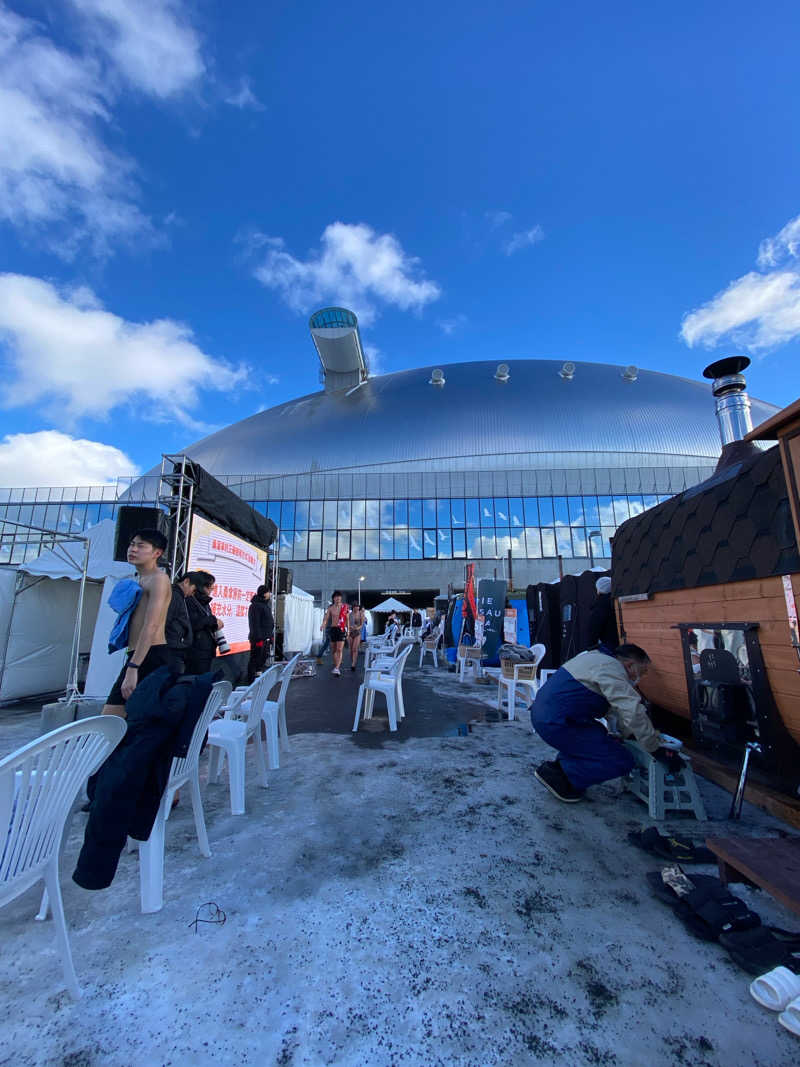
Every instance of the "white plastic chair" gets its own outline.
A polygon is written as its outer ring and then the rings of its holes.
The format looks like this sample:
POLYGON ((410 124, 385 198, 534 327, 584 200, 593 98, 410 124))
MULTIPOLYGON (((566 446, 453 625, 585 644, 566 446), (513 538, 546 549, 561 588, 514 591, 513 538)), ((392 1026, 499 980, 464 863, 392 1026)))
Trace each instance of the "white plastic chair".
MULTIPOLYGON (((254 743, 260 786, 267 788, 267 766, 261 735, 262 711, 268 695, 276 681, 281 665, 274 665, 265 672, 246 690, 234 693, 225 710, 225 718, 212 721, 208 733, 208 743, 211 748, 209 763, 209 782, 218 780, 223 756, 227 757, 232 815, 244 815, 245 773, 247 743, 252 738, 254 743)), ((277 723, 273 720, 274 729, 272 739, 273 752, 277 752, 277 723)))
POLYGON ((158 912, 163 906, 163 882, 165 847, 165 826, 171 812, 173 799, 177 790, 189 784, 196 831, 201 854, 207 858, 211 855, 205 823, 199 780, 199 758, 204 738, 214 716, 225 703, 231 693, 231 684, 225 680, 214 684, 193 732, 186 758, 173 758, 170 774, 150 836, 146 842, 139 843, 141 912, 146 913, 158 912))
POLYGON ((268 741, 268 761, 270 769, 279 769, 279 750, 288 751, 290 746, 289 742, 285 707, 288 687, 292 680, 295 666, 302 653, 298 653, 283 666, 279 676, 280 689, 277 701, 266 700, 263 707, 262 714, 268 741), (274 748, 269 742, 272 732, 271 724, 274 720, 276 727, 276 733, 278 740, 274 748))
POLYGON ((414 646, 409 645, 397 655, 388 669, 380 666, 371 667, 365 673, 365 679, 359 688, 358 698, 353 729, 353 733, 358 730, 359 720, 363 704, 365 719, 372 717, 375 693, 380 692, 386 696, 389 719, 390 731, 397 731, 397 722, 402 720, 405 716, 402 689, 402 675, 405 664, 414 646))
POLYGON ((528 692, 527 706, 534 701, 540 683, 537 678, 538 665, 546 653, 546 647, 542 644, 536 644, 531 647, 531 651, 534 657, 532 661, 515 663, 501 660, 501 672, 498 677, 497 706, 498 710, 502 712, 505 702, 503 690, 507 691, 507 709, 509 720, 513 720, 516 715, 516 700, 517 688, 528 692))
POLYGON ((127 728, 122 717, 108 715, 88 718, 59 728, 28 744, 0 761, 0 907, 11 902, 40 880, 44 881, 54 920, 67 988, 76 1000, 81 995, 72 959, 65 919, 59 879, 59 854, 65 823, 77 796, 89 776, 96 771, 120 741, 127 728))
POLYGON ((470 670, 474 678, 480 678, 482 673, 481 665, 482 653, 482 645, 467 644, 460 642, 457 649, 457 659, 459 676, 459 680, 462 684, 465 680, 466 671, 470 670))
POLYGON ((422 669, 425 653, 431 654, 434 662, 434 666, 438 669, 438 647, 444 631, 444 625, 442 622, 434 632, 421 640, 419 662, 419 668, 422 669))

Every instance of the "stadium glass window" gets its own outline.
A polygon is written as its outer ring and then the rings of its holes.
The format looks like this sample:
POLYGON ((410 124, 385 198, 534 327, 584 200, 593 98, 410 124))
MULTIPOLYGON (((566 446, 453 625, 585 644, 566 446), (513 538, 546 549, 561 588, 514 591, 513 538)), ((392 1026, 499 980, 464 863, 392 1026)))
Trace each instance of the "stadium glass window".
POLYGON ((353 530, 351 536, 351 558, 355 560, 363 560, 365 556, 365 530, 353 530))
POLYGON ((492 498, 481 498, 480 503, 480 523, 482 527, 494 527, 494 502, 492 498))
POLYGON ((603 553, 604 556, 610 558, 611 556, 611 546, 610 542, 616 531, 616 527, 602 527, 603 553))
POLYGON ((540 527, 553 526, 555 521, 554 516, 553 501, 553 497, 538 497, 539 515, 539 523, 540 527))
POLYGON ((583 497, 578 496, 567 497, 568 503, 569 521, 571 526, 585 526, 583 497))
POLYGON ((474 528, 480 526, 480 507, 478 499, 473 498, 465 499, 466 524, 468 528, 474 528))
POLYGON ((425 529, 423 533, 423 548, 424 558, 436 558, 436 529, 425 529))
POLYGON ((451 523, 453 527, 458 527, 463 528, 465 524, 465 511, 464 500, 453 498, 451 501, 451 523))
POLYGON ((297 501, 295 509, 295 530, 307 530, 309 526, 309 505, 308 501, 297 501))
POLYGON ((569 527, 556 527, 556 536, 557 554, 567 557, 572 557, 573 553, 569 527))
POLYGON ((380 532, 380 559, 393 559, 393 535, 391 529, 382 529, 380 532))
POLYGON ((418 528, 409 529, 409 559, 422 559, 422 530, 418 528))
MULTIPOLYGON (((378 500, 366 500, 366 527, 369 529, 378 529, 380 517, 380 508, 378 500)), ((368 556, 367 558, 373 558, 368 556)))
POLYGON ((466 531, 462 529, 454 529, 452 532, 452 546, 454 558, 466 558, 466 531))
POLYGON ((380 506, 380 523, 381 529, 391 529, 394 524, 394 505, 392 500, 382 500, 380 506))
MULTIPOLYGON (((404 499, 399 499, 394 502, 394 527, 408 528, 408 501, 404 499)), ((408 558, 404 556, 399 557, 395 555, 395 558, 408 558)))
POLYGON ((294 517, 295 507, 294 502, 284 501, 281 508, 281 514, 280 529, 289 531, 294 529, 294 517))
POLYGON ((494 498, 495 526, 507 527, 509 524, 508 514, 509 510, 507 498, 494 498))
POLYGON ((350 558, 350 530, 339 530, 337 537, 337 559, 345 560, 350 558))
POLYGON ((339 530, 349 530, 351 525, 351 502, 348 500, 341 500, 338 502, 337 517, 337 526, 339 530))
POLYGON ((318 500, 313 500, 309 502, 309 528, 317 530, 321 529, 323 524, 323 502, 318 500))
POLYGON ((481 529, 476 527, 467 528, 467 558, 473 559, 477 559, 481 557, 481 529))
POLYGON ((445 529, 439 528, 437 531, 437 552, 439 558, 452 558, 452 550, 451 531, 449 528, 445 529))
POLYGON ((432 528, 436 526, 436 500, 428 498, 428 499, 423 500, 423 525, 427 528, 432 528))
POLYGON ((598 496, 598 517, 599 521, 597 525, 609 526, 614 526, 614 514, 612 500, 611 496, 598 496))
POLYGON ((542 555, 542 548, 540 532, 537 527, 526 527, 525 534, 525 538, 528 558, 539 559, 542 555))
POLYGON ((631 517, 641 514, 645 509, 642 496, 628 494, 628 504, 631 517))
POLYGON ((408 525, 416 530, 422 529, 422 501, 417 499, 408 500, 408 525))
POLYGON ((310 531, 308 539, 308 558, 312 560, 319 560, 321 557, 321 543, 322 535, 320 531, 310 531))
POLYGON ((497 553, 495 537, 493 529, 483 528, 481 538, 481 552, 482 558, 489 559, 496 558, 497 553))
POLYGON ((293 556, 293 549, 292 536, 290 532, 281 531, 280 538, 280 543, 279 558, 283 561, 291 561, 293 556))
POLYGON ((583 527, 572 527, 572 531, 573 553, 576 558, 588 558, 589 553, 587 547, 586 529, 583 527))
POLYGON ((338 508, 337 501, 324 500, 323 524, 324 530, 331 530, 337 527, 338 508))
POLYGON ((569 526, 569 512, 566 497, 553 497, 554 526, 569 526))
POLYGON ((524 508, 525 524, 526 527, 538 527, 539 523, 539 510, 537 498, 525 498, 523 504, 524 508))
POLYGON ((509 525, 513 528, 522 528, 524 525, 524 517, 523 506, 521 498, 509 498, 509 525))
POLYGON ((294 533, 294 541, 293 558, 295 561, 302 560, 306 560, 308 556, 308 532, 297 530, 294 533))
POLYGON ((597 500, 597 496, 587 496, 583 498, 584 506, 585 519, 587 527, 591 528, 595 528, 601 524, 597 500))
POLYGON ((353 500, 351 513, 352 519, 352 529, 364 530, 366 517, 366 502, 363 500, 353 500))
POLYGON ((365 544, 366 544, 365 558, 368 560, 377 560, 379 557, 379 535, 377 530, 369 529, 366 532, 365 544))
POLYGON ((510 529, 506 527, 498 527, 496 530, 496 542, 497 554, 502 557, 506 556, 511 547, 510 529))
POLYGON ((407 529, 396 529, 394 533, 394 559, 408 559, 409 551, 409 542, 407 529))
POLYGON ((556 550, 555 531, 551 528, 540 527, 542 550, 542 557, 550 558, 556 556, 556 550))
POLYGON ((513 558, 525 558, 527 554, 524 528, 518 528, 512 527, 511 532, 511 549, 513 558))
POLYGON ((649 495, 643 495, 643 502, 645 510, 655 506, 658 504, 658 498, 655 494, 649 495))
POLYGON ((58 528, 60 505, 56 504, 54 505, 49 505, 46 510, 45 521, 45 525, 48 529, 57 530, 58 528))
POLYGON ((451 525, 450 498, 440 498, 437 502, 437 525, 439 529, 449 528, 451 525))
POLYGON ((332 560, 336 558, 337 538, 337 531, 334 529, 327 529, 323 531, 322 542, 322 560, 332 560))
POLYGON ((613 496, 614 526, 619 525, 630 517, 630 513, 628 499, 626 496, 613 496))
POLYGON ((267 504, 267 517, 273 521, 276 526, 280 526, 280 513, 281 505, 280 501, 269 501, 267 504))

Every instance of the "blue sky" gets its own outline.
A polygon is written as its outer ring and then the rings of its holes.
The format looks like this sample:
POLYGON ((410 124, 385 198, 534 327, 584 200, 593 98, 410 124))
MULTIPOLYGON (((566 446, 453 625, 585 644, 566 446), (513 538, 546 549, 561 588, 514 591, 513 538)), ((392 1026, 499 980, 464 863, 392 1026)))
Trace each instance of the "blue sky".
POLYGON ((800 144, 795 70, 800 11, 794 2, 610 3, 366 3, 222 4, 208 0, 0 0, 0 485, 96 483, 145 468, 213 429, 318 387, 318 362, 307 331, 307 314, 326 303, 353 307, 376 372, 475 359, 557 358, 629 364, 698 378, 705 363, 733 351, 751 355, 750 392, 780 405, 800 396, 800 144))

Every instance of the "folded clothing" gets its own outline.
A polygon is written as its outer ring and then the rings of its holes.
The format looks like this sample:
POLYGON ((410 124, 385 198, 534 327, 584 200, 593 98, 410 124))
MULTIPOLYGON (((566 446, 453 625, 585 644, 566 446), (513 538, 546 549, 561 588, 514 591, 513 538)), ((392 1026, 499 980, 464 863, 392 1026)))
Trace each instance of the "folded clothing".
POLYGON ((682 864, 715 864, 717 860, 716 856, 706 847, 697 845, 688 837, 675 835, 663 836, 654 826, 643 830, 634 832, 628 834, 629 841, 641 849, 664 859, 673 860, 682 864))
POLYGON ((683 880, 674 877, 675 868, 666 868, 662 871, 648 872, 647 878, 653 892, 673 909, 676 915, 693 934, 705 940, 716 941, 724 933, 750 929, 761 925, 760 917, 748 907, 742 900, 735 896, 714 876, 693 875, 690 879, 678 870, 683 880), (673 884, 683 884, 683 891, 679 894, 664 878, 665 874, 673 884))

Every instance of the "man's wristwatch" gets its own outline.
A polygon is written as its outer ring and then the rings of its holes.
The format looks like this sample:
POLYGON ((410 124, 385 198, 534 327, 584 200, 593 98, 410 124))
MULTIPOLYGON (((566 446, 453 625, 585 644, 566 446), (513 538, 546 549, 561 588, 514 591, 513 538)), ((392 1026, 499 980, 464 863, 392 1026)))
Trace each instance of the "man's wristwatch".
POLYGON ((140 665, 134 663, 129 661, 127 665, 126 664, 126 669, 132 669, 136 670, 140 669, 140 665))

